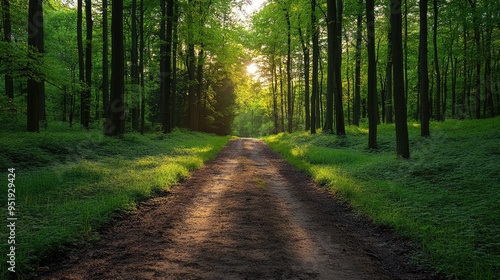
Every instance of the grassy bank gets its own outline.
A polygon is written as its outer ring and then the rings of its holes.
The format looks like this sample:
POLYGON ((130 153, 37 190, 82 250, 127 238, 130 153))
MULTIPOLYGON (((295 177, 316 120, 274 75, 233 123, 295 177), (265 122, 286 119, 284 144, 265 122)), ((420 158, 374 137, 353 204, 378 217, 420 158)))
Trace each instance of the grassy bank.
POLYGON ((451 121, 431 124, 431 139, 420 138, 420 129, 417 124, 409 126, 411 155, 411 160, 398 160, 395 155, 394 125, 379 125, 379 149, 374 151, 367 150, 368 133, 367 128, 347 127, 347 138, 324 135, 310 135, 306 133, 282 134, 265 138, 266 142, 293 164, 311 174, 314 180, 324 185, 363 214, 370 216, 376 223, 389 225, 402 235, 413 239, 422 249, 425 255, 439 271, 451 276, 467 279, 500 279, 500 118, 483 120, 451 121))
MULTIPOLYGON (((98 238, 96 230, 119 212, 133 210, 137 203, 162 190, 166 190, 189 172, 201 166, 203 162, 214 157, 230 138, 197 133, 177 131, 171 134, 150 134, 143 136, 131 133, 120 139, 104 137, 100 131, 65 131, 61 128, 61 132, 42 132, 38 134, 16 133, 0 133, 0 165, 4 180, 1 185, 7 185, 7 168, 16 168, 16 210, 16 270, 21 277, 30 277, 29 271, 35 269, 45 261, 56 257, 70 245, 98 238)), ((0 235, 2 250, 0 257, 1 269, 1 276, 6 274, 7 248, 7 229, 4 225, 0 235)), ((0 196, 0 202, 4 210, 8 196, 4 187, 4 195, 0 196)))

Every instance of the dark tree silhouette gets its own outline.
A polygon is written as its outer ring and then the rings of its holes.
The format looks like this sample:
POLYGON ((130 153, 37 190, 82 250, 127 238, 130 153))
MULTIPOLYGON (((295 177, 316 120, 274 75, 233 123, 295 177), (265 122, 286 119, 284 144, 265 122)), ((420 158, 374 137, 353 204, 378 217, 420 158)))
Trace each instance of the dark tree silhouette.
POLYGON ((396 152, 399 157, 406 158, 410 158, 409 148, 409 144, 407 122, 407 112, 405 92, 403 58, 402 45, 402 27, 401 4, 401 0, 391 0, 391 20, 392 48, 393 73, 394 81, 394 106, 395 116, 396 138, 396 152))
POLYGON ((368 146, 371 150, 377 148, 377 119, 378 121, 377 110, 378 106, 377 105, 376 71, 375 50, 375 29, 374 6, 374 0, 367 0, 366 3, 367 28, 368 30, 368 102, 367 107, 369 123, 369 141, 368 146))
POLYGON ((427 43, 428 35, 427 26, 427 22, 428 0, 420 0, 420 30, 419 53, 419 86, 420 106, 421 110, 420 114, 421 118, 421 136, 427 137, 430 136, 429 126, 430 116, 429 92, 428 69, 428 57, 427 59, 428 51, 427 43))
POLYGON ((111 81, 111 95, 107 118, 105 125, 105 134, 109 136, 119 136, 125 134, 125 114, 124 91, 124 48, 123 43, 124 39, 123 32, 123 2, 120 0, 112 0, 112 23, 111 27, 112 37, 112 59, 111 63, 112 68, 111 81))

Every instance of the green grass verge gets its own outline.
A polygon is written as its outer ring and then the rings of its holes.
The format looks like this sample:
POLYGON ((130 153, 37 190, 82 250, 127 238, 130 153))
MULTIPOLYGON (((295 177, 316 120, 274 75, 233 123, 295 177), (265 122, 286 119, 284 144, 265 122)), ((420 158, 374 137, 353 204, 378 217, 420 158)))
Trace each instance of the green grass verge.
POLYGON ((415 259, 422 261, 428 258, 437 270, 449 276, 467 279, 500 279, 500 118, 483 120, 449 121, 431 124, 431 138, 421 138, 419 124, 409 125, 411 160, 397 159, 395 153, 395 125, 379 125, 378 150, 368 151, 368 132, 366 128, 348 127, 346 139, 328 135, 310 135, 306 133, 281 134, 264 138, 267 143, 294 165, 310 174, 316 182, 323 184, 340 198, 348 202, 358 211, 372 218, 375 223, 389 225, 402 235, 413 239, 421 248, 424 255, 415 259))
MULTIPOLYGON (((121 139, 105 137, 100 131, 90 131, 61 129, 61 132, 42 132, 38 134, 18 133, 0 133, 0 169, 4 175, 2 185, 7 186, 7 168, 16 168, 16 215, 18 219, 16 223, 16 269, 18 277, 25 278, 30 277, 30 272, 45 261, 55 257, 72 245, 99 238, 95 231, 119 212, 134 210, 137 203, 151 196, 156 192, 168 189, 191 171, 201 166, 203 162, 214 157, 230 138, 184 131, 175 131, 170 134, 148 134, 143 136, 133 133, 128 133, 121 139)), ((0 261, 1 265, 0 278, 7 275, 7 229, 5 224, 0 232, 1 248, 0 261)), ((3 188, 5 194, 0 197, 0 204, 6 215, 7 188, 3 188)))

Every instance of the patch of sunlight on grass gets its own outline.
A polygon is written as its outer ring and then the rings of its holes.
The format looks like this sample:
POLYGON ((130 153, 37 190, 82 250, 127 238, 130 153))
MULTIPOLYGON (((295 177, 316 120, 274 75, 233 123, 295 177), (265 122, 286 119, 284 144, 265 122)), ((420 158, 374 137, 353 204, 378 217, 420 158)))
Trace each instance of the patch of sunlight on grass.
POLYGON ((426 258, 440 271, 453 278, 476 279, 500 279, 500 242, 500 224, 498 224, 500 195, 500 175, 498 169, 500 117, 481 120, 450 120, 438 123, 431 122, 431 138, 420 138, 420 124, 414 122, 409 125, 411 160, 398 160, 395 154, 394 125, 378 125, 379 150, 371 151, 366 148, 368 130, 366 126, 359 128, 352 126, 347 127, 347 137, 343 138, 323 134, 307 135, 302 132, 284 135, 276 135, 264 139, 276 151, 292 164, 309 173, 315 181, 332 190, 340 198, 347 201, 358 211, 369 216, 373 221, 393 227, 399 234, 409 237, 419 244, 424 253, 419 257, 426 258), (308 147, 300 152, 296 152, 299 147, 308 147))
MULTIPOLYGON (((96 231, 119 211, 130 211, 135 209, 137 203, 149 197, 157 191, 168 189, 191 171, 201 166, 203 162, 214 157, 231 138, 191 132, 176 131, 167 135, 161 134, 144 135, 128 134, 122 139, 103 137, 102 132, 90 133, 84 131, 80 133, 66 132, 32 134, 20 133, 13 137, 0 134, 0 141, 8 144, 0 148, 0 162, 23 171, 16 174, 17 196, 22 207, 18 211, 20 227, 23 234, 18 235, 19 247, 19 254, 16 259, 16 270, 23 271, 18 277, 22 278, 27 277, 32 269, 36 269, 41 259, 54 256, 64 250, 67 244, 95 239, 97 235, 96 231), (18 153, 19 144, 11 139, 17 139, 23 145, 33 147, 30 151, 25 149, 18 153), (20 168, 28 165, 31 168, 20 168)), ((0 271, 0 279, 7 274, 3 265, 0 271)), ((0 262, 5 263, 7 255, 0 255, 0 262)), ((0 239, 6 239, 6 234, 4 230, 0 235, 0 239)), ((5 197, 0 197, 0 203, 6 203, 5 197)))

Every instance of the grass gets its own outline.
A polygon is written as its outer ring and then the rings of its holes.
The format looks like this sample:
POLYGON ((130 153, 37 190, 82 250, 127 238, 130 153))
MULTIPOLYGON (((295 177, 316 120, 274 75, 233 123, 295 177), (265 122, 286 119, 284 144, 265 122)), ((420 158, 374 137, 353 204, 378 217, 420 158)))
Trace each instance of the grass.
MULTIPOLYGON (((138 202, 142 201, 160 191, 167 190, 192 170, 201 166, 203 162, 214 157, 230 138, 184 131, 175 131, 170 134, 148 134, 143 136, 133 133, 128 133, 121 139, 103 137, 101 131, 90 131, 61 129, 57 132, 42 132, 38 134, 32 134, 16 132, 0 132, 0 169, 5 175, 8 168, 16 168, 16 215, 18 219, 16 223, 16 269, 19 278, 30 278, 32 271, 76 244, 91 241, 99 238, 97 232, 100 227, 122 212, 133 211, 138 202)), ((6 254, 2 253, 0 257, 1 269, 0 279, 7 275, 6 254)), ((4 226, 0 233, 0 240, 7 240, 8 229, 4 226)), ((6 193, 0 197, 0 203, 5 210, 7 197, 6 193)), ((7 242, 2 242, 1 252, 7 252, 7 242)))
POLYGON ((378 150, 368 150, 368 132, 366 128, 348 127, 346 139, 323 134, 311 135, 306 133, 282 134, 266 137, 265 141, 294 165, 309 173, 315 181, 322 184, 336 194, 339 198, 348 202, 359 212, 369 216, 376 223, 391 226, 401 235, 411 238, 422 250, 422 254, 416 261, 429 260, 438 271, 450 277, 465 279, 500 279, 500 118, 482 120, 450 121, 431 124, 431 138, 421 138, 419 124, 409 125, 411 160, 396 159, 394 125, 379 125, 378 150))

